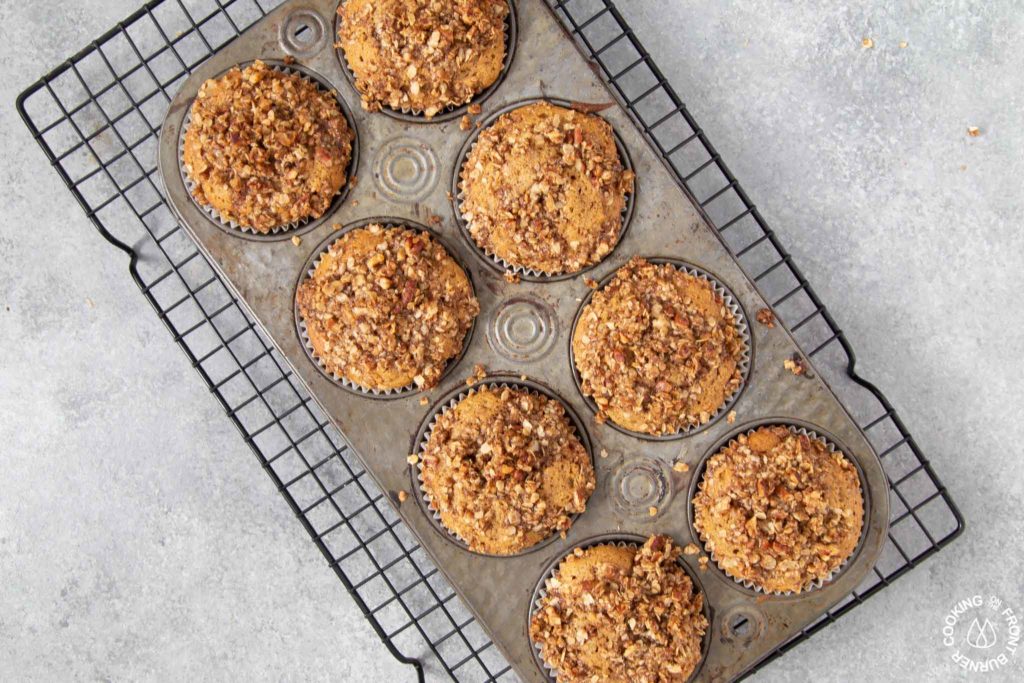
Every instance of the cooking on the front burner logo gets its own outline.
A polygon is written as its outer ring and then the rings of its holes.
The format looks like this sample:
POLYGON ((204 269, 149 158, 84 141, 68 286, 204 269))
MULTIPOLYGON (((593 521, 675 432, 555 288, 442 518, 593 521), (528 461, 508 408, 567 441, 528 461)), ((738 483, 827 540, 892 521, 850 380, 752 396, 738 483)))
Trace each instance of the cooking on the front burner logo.
POLYGON ((951 660, 965 670, 980 673, 1000 670, 1008 665, 1015 654, 1020 641, 1021 621, 1011 606, 1004 604, 1001 599, 993 595, 986 598, 979 594, 961 600, 954 605, 944 617, 942 630, 943 644, 952 650, 951 660))

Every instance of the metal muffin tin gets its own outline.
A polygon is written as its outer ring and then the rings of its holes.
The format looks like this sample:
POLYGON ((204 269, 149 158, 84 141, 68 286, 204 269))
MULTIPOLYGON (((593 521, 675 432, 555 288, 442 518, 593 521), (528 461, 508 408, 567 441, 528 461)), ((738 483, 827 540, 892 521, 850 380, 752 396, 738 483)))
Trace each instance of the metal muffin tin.
MULTIPOLYGON (((597 422, 577 387, 569 357, 571 326, 589 290, 582 274, 564 280, 509 284, 459 229, 450 197, 459 151, 474 132, 460 130, 458 119, 416 123, 362 110, 329 36, 313 32, 312 41, 296 41, 294 26, 333 27, 338 0, 295 0, 278 8, 196 69, 173 100, 160 134, 159 166, 169 202, 185 229, 294 369, 295 374, 351 444, 378 485, 391 494, 398 512, 524 681, 545 681, 549 677, 536 663, 527 630, 532 595, 547 567, 572 549, 608 537, 668 534, 679 544, 700 543, 689 522, 689 491, 702 461, 721 441, 767 421, 803 425, 837 443, 862 471, 868 507, 861 547, 840 573, 819 589, 793 596, 757 595, 710 567, 701 572, 695 554, 682 559, 699 579, 712 617, 706 656, 695 681, 733 680, 849 594, 866 577, 881 552, 889 520, 888 486, 882 467, 864 435, 817 372, 795 377, 782 363, 800 350, 790 332, 779 322, 772 330, 754 321, 765 300, 620 105, 602 111, 629 152, 637 177, 631 226, 614 251, 587 275, 601 282, 635 255, 682 260, 714 275, 734 296, 748 316, 753 359, 744 389, 734 405, 735 423, 722 419, 684 438, 666 441, 643 440, 597 422), (489 557, 470 553, 439 530, 417 497, 407 456, 415 451, 418 429, 446 396, 462 387, 478 363, 492 376, 527 378, 562 398, 583 421, 594 455, 598 487, 566 537, 512 558, 489 557), (342 226, 378 216, 385 222, 404 219, 433 227, 468 270, 481 305, 477 329, 463 357, 436 389, 385 400, 348 391, 323 374, 304 349, 293 317, 296 285, 314 251, 342 226), (358 149, 357 183, 323 221, 258 242, 223 229, 189 198, 178 164, 178 140, 189 108, 202 82, 234 66, 257 58, 279 62, 286 57, 334 87, 354 117, 358 149), (688 463, 689 472, 675 472, 673 462, 688 463), (410 494, 402 505, 396 503, 399 490, 410 494)), ((539 97, 594 103, 616 101, 541 0, 517 1, 516 51, 502 82, 484 102, 481 120, 511 103, 539 97)))

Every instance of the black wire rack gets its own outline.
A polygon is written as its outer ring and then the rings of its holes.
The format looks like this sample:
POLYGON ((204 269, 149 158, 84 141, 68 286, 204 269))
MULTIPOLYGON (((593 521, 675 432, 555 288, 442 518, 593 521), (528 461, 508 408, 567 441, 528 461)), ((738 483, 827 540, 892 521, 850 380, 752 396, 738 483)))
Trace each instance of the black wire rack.
MULTIPOLYGON (((196 66, 280 4, 282 0, 153 0, 49 73, 18 96, 17 106, 32 135, 102 236, 128 255, 131 276, 227 414, 376 633, 397 660, 412 665, 421 681, 425 670, 460 680, 515 680, 515 674, 402 523, 345 442, 298 383, 289 368, 173 218, 157 175, 157 136, 168 105, 179 86, 196 66)), ((611 0, 545 0, 674 173, 679 182, 721 236, 869 438, 880 455, 891 485, 892 518, 888 542, 875 569, 856 591, 760 663, 774 659, 881 590, 957 537, 965 526, 960 513, 884 394, 857 373, 855 354, 841 330, 611 0)))

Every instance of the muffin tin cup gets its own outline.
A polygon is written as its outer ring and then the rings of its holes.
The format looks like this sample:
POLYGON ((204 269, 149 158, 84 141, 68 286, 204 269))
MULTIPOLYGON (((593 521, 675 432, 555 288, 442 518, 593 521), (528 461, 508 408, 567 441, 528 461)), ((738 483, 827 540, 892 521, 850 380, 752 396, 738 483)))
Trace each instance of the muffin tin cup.
MULTIPOLYGON (((740 385, 710 417, 706 422, 689 426, 670 434, 656 435, 630 430, 617 424, 609 417, 605 424, 622 433, 646 441, 671 441, 691 436, 709 428, 730 412, 739 400, 748 382, 753 356, 753 343, 747 316, 742 306, 730 290, 717 277, 698 267, 678 259, 651 257, 646 261, 658 265, 669 264, 679 271, 704 280, 711 284, 715 292, 722 297, 724 304, 735 317, 737 331, 743 340, 744 350, 739 363, 741 378, 740 385)), ((573 345, 577 325, 583 312, 592 301, 594 293, 606 287, 618 274, 618 269, 601 279, 596 290, 591 290, 580 304, 573 322, 568 341, 570 363, 574 381, 581 396, 595 414, 601 412, 594 399, 583 392, 582 379, 576 362, 573 345)))
MULTIPOLYGON (((422 389, 413 382, 401 388, 377 389, 363 386, 329 370, 326 364, 317 354, 308 335, 308 331, 297 302, 298 287, 306 280, 313 276, 324 254, 341 238, 352 231, 376 224, 385 229, 408 229, 427 234, 444 248, 449 255, 462 269, 468 280, 472 295, 476 297, 476 291, 470 272, 441 236, 426 226, 410 220, 388 217, 371 217, 354 222, 333 233, 316 247, 308 259, 295 286, 293 305, 296 330, 306 354, 324 376, 338 386, 350 392, 377 399, 396 399, 431 389, 422 389)), ((459 354, 448 361, 439 381, 443 381, 461 360, 469 347, 475 331, 476 323, 475 319, 466 334, 459 354)))
POLYGON ((860 552, 866 538, 870 507, 870 499, 861 466, 829 437, 823 436, 811 428, 796 424, 786 420, 767 420, 736 433, 718 443, 705 454, 692 478, 688 501, 688 521, 694 538, 699 538, 704 553, 708 555, 715 568, 723 577, 746 590, 763 596, 784 597, 804 596, 811 592, 819 590, 840 576, 853 562, 860 552), (811 439, 824 443, 830 453, 839 452, 856 470, 862 498, 862 527, 858 542, 851 554, 827 576, 810 583, 800 591, 772 591, 764 588, 752 581, 735 577, 723 568, 716 553, 707 549, 708 538, 696 529, 694 501, 706 474, 708 462, 725 447, 736 442, 736 438, 741 434, 748 436, 754 433, 758 428, 768 426, 786 426, 792 434, 806 436, 811 439))
POLYGON ((634 172, 634 186, 632 191, 625 194, 625 201, 621 215, 621 225, 618 237, 608 253, 599 261, 574 272, 548 272, 513 264, 478 244, 471 233, 469 224, 464 217, 463 208, 465 197, 463 187, 462 170, 476 146, 481 133, 489 128, 504 114, 535 103, 547 103, 570 109, 574 106, 571 100, 549 97, 522 99, 492 112, 470 136, 459 151, 455 165, 451 188, 452 205, 456 221, 466 241, 480 257, 497 270, 516 275, 529 282, 556 282, 580 276, 598 267, 608 259, 626 236, 634 213, 637 182, 633 163, 625 143, 610 122, 606 121, 612 128, 612 133, 623 171, 634 172))
MULTIPOLYGON (((529 633, 533 617, 541 608, 541 602, 547 595, 547 583, 557 575, 558 568, 577 548, 585 551, 598 546, 611 545, 638 550, 646 541, 648 537, 632 534, 610 534, 604 536, 593 538, 571 548, 548 564, 541 576, 534 590, 531 598, 527 620, 527 633, 529 633)), ((707 621, 707 626, 701 642, 701 653, 700 660, 687 680, 692 681, 698 677, 703 667, 709 649, 713 627, 713 615, 708 598, 697 575, 686 563, 681 555, 677 562, 690 578, 695 593, 703 596, 702 611, 707 621)), ((530 641, 532 653, 536 664, 545 674, 551 683, 556 683, 559 672, 543 659, 541 648, 531 637, 530 641)))
MULTIPOLYGON (((307 232, 322 224, 330 215, 334 213, 349 194, 359 159, 359 136, 352 113, 344 102, 324 79, 309 69, 272 60, 262 60, 273 71, 283 74, 298 76, 323 92, 332 94, 353 135, 350 160, 346 170, 345 182, 332 199, 331 203, 321 216, 307 218, 276 227, 265 233, 225 218, 212 205, 200 203, 194 195, 197 185, 185 169, 184 156, 185 139, 192 121, 191 102, 186 111, 178 142, 178 164, 181 178, 193 203, 216 225, 233 235, 256 241, 276 241, 307 232)), ((230 67, 244 69, 253 64, 255 59, 230 67)), ((227 69, 212 78, 220 79, 232 69, 227 69)))
MULTIPOLYGON (((414 486, 419 492, 418 498, 437 531, 468 552, 487 557, 506 558, 524 555, 544 547, 560 538, 560 532, 554 531, 549 536, 535 544, 518 552, 507 555, 501 555, 470 550, 468 542, 445 525, 438 510, 433 506, 430 495, 425 488, 423 477, 423 455, 439 419, 450 410, 481 388, 498 389, 507 388, 526 392, 534 396, 543 396, 549 400, 557 401, 563 408, 572 428, 587 454, 596 473, 591 443, 581 421, 569 405, 551 390, 531 380, 492 378, 476 382, 466 388, 453 391, 444 397, 434 406, 418 432, 415 441, 415 453, 419 458, 412 472, 414 486)), ((569 516, 573 525, 584 512, 569 516)))
MULTIPOLYGON (((397 110, 381 103, 379 111, 385 115, 405 123, 422 124, 442 123, 456 119, 468 113, 468 108, 474 104, 481 105, 501 86, 514 60, 518 39, 518 17, 515 0, 507 0, 509 11, 504 24, 505 56, 501 69, 494 83, 474 95, 469 102, 459 105, 450 105, 428 119, 421 110, 405 107, 397 110)), ((338 43, 334 48, 342 73, 354 90, 360 92, 356 84, 356 78, 350 67, 343 48, 338 43)), ((334 37, 340 41, 341 16, 339 11, 334 13, 334 37)))

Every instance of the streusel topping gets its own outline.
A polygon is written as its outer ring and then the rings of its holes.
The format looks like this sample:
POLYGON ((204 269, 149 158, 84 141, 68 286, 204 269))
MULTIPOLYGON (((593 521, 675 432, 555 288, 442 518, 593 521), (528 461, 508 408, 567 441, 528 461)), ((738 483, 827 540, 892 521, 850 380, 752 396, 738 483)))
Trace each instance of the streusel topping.
POLYGON ((376 224, 345 233, 323 254, 312 276, 304 280, 298 288, 297 303, 315 354, 331 372, 365 388, 382 390, 402 388, 414 383, 422 389, 437 385, 449 360, 458 355, 479 308, 466 274, 439 242, 426 233, 400 227, 386 228, 376 224))
POLYGON ((423 486, 444 526, 466 542, 471 550, 500 555, 515 554, 571 526, 573 515, 583 512, 596 483, 593 465, 559 401, 518 389, 481 386, 438 418, 421 458, 423 486))
POLYGON ((728 575, 771 592, 800 592, 827 578, 851 556, 861 537, 864 511, 863 498, 856 468, 841 452, 831 452, 825 442, 778 425, 761 427, 749 435, 741 435, 710 458, 694 502, 694 523, 714 560, 728 575))
POLYGON ((573 338, 573 351, 584 394, 593 398, 600 413, 625 428, 658 436, 705 423, 737 390, 742 382, 741 363, 746 346, 733 314, 708 280, 683 272, 669 264, 655 265, 637 256, 620 269, 606 287, 596 292, 581 314, 573 338))
POLYGON ((507 0, 347 0, 340 5, 339 44, 354 75, 364 109, 379 110, 383 105, 395 110, 421 111, 428 119, 450 106, 461 106, 495 82, 500 74, 506 53, 505 23, 509 10, 507 0))
POLYGON ((702 659, 702 640, 709 624, 703 612, 703 598, 679 563, 681 551, 667 536, 652 536, 640 548, 607 544, 576 550, 562 562, 546 586, 546 593, 530 622, 530 637, 540 647, 542 659, 556 672, 558 683, 590 683, 594 681, 621 683, 683 682, 689 678, 702 659))
POLYGON ((623 210, 635 176, 623 167, 610 125, 599 116, 544 103, 534 103, 508 112, 480 134, 460 172, 463 198, 460 209, 472 237, 481 248, 513 265, 550 274, 577 272, 604 259, 617 244, 623 227, 623 210))
POLYGON ((193 195, 200 204, 211 206, 225 219, 262 233, 305 219, 321 217, 345 183, 354 137, 335 97, 299 75, 275 71, 259 60, 243 69, 233 68, 221 78, 208 80, 201 87, 191 109, 191 120, 184 138, 184 169, 194 184, 193 195))

